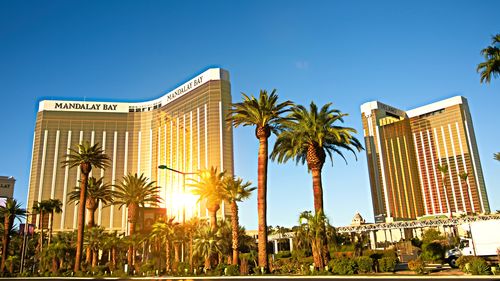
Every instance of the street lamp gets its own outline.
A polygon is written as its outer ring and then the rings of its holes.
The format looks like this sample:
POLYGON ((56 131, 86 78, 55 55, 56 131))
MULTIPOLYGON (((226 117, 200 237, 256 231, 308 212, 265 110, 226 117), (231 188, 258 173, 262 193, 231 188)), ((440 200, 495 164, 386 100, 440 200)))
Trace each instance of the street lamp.
MULTIPOLYGON (((159 165, 157 169, 168 170, 182 175, 183 182, 182 187, 182 191, 183 201, 182 206, 183 210, 182 219, 182 223, 185 224, 186 211, 185 188, 186 183, 185 182, 186 175, 193 175, 198 173, 180 171, 169 167, 165 165, 159 165)), ((182 252, 181 261, 184 262, 184 243, 181 244, 182 248, 182 252)))
MULTIPOLYGON (((194 175, 198 173, 190 172, 185 172, 181 171, 171 168, 166 165, 160 165, 159 164, 158 169, 167 170, 177 173, 181 175, 182 175, 182 193, 184 197, 185 195, 186 175, 194 175)), ((183 209, 182 222, 185 223, 186 211, 185 201, 184 203, 183 201, 183 209)), ((185 200, 185 199, 186 198, 182 199, 185 200)))

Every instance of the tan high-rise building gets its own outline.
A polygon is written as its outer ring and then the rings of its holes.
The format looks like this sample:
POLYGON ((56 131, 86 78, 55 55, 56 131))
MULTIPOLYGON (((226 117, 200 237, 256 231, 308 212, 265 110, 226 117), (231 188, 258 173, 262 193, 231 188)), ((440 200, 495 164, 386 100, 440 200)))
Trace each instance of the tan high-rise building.
POLYGON ((365 103, 361 107, 374 214, 376 219, 383 218, 390 220, 412 219, 425 215, 472 213, 484 213, 490 210, 471 118, 466 98, 458 96, 407 111, 400 110, 377 101, 365 103))
MULTIPOLYGON (((28 200, 28 209, 32 209, 34 202, 53 198, 60 199, 63 203, 63 213, 54 215, 54 230, 69 230, 76 229, 77 221, 77 206, 68 202, 67 194, 77 186, 80 175, 79 169, 62 167, 61 163, 70 147, 75 148, 77 144, 87 141, 92 144, 99 143, 112 161, 107 169, 93 169, 92 174, 95 178, 103 177, 105 182, 112 184, 118 184, 123 176, 129 173, 143 174, 158 185, 162 199, 161 208, 165 208, 168 216, 174 216, 179 220, 195 216, 206 217, 207 213, 204 203, 197 203, 197 199, 185 191, 183 175, 167 170, 157 169, 160 164, 187 173, 214 166, 233 174, 233 158, 232 127, 225 120, 231 101, 229 73, 223 69, 213 68, 207 70, 156 100, 136 103, 45 100, 40 102, 37 117, 34 138, 28 200)), ((116 206, 99 206, 96 215, 96 223, 108 229, 126 231, 126 207, 120 209, 116 206)), ((223 203, 219 215, 223 216, 229 212, 223 203)), ((188 182, 191 175, 185 175, 188 182)))

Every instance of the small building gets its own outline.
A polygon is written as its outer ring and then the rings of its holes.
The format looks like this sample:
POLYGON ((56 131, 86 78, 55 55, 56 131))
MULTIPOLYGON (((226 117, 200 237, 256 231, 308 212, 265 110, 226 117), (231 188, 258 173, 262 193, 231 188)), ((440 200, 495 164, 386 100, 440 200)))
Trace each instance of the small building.
POLYGON ((16 181, 14 177, 10 176, 0 176, 0 203, 3 204, 7 198, 13 198, 14 189, 15 181, 16 181))

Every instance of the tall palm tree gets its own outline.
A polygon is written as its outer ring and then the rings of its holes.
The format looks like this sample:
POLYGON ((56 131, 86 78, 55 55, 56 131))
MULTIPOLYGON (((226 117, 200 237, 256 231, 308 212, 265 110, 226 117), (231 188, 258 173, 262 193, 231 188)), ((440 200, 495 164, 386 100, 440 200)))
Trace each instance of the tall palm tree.
MULTIPOLYGON (((276 160, 280 163, 284 163, 291 159, 296 160, 294 162, 303 164, 307 162, 307 166, 312 175, 314 204, 316 214, 324 213, 323 197, 322 174, 322 169, 328 155, 333 165, 333 154, 336 153, 347 162, 342 150, 351 151, 357 159, 355 150, 360 151, 364 148, 357 138, 352 135, 356 133, 354 128, 340 126, 338 123, 343 123, 345 118, 348 114, 342 113, 339 109, 330 109, 331 103, 327 103, 319 109, 314 102, 310 102, 309 111, 306 107, 299 105, 293 107, 285 122, 282 125, 282 130, 279 135, 271 154, 271 159, 276 160)), ((324 239, 322 246, 323 260, 328 264, 329 258, 329 253, 327 239, 324 228, 322 231, 324 239)))
POLYGON ((0 271, 3 274, 5 271, 5 267, 7 258, 9 251, 10 240, 10 236, 14 222, 16 218, 19 220, 26 215, 26 209, 21 208, 21 204, 17 202, 18 201, 9 197, 6 201, 4 206, 0 206, 0 214, 4 219, 3 227, 2 252, 2 258, 1 262, 0 271))
POLYGON ((480 82, 483 83, 485 82, 489 84, 492 77, 496 78, 496 77, 500 76, 500 34, 496 34, 495 36, 492 36, 492 41, 491 45, 481 50, 481 55, 484 57, 485 61, 478 64, 477 70, 480 74, 480 82))
MULTIPOLYGON (((461 179, 466 187, 467 191, 468 200, 470 201, 471 207, 471 211, 474 210, 473 202, 472 201, 472 197, 468 180, 469 174, 466 172, 464 172, 459 174, 460 179, 461 179)), ((463 210, 466 212, 467 212, 467 210, 463 210)))
POLYGON ((453 216, 451 205, 451 204, 449 200, 447 189, 447 177, 449 169, 448 168, 447 164, 442 164, 444 165, 438 165, 437 167, 441 174, 443 182, 443 188, 446 202, 449 213, 450 218, 454 217, 453 216))
POLYGON ((343 118, 349 114, 340 113, 340 110, 330 108, 331 103, 327 103, 319 110, 315 103, 311 102, 309 110, 301 105, 296 105, 288 116, 289 120, 283 123, 283 130, 279 135, 270 158, 279 162, 280 164, 292 159, 299 163, 303 164, 307 162, 308 169, 312 174, 315 212, 324 211, 323 202, 323 190, 321 176, 322 168, 328 155, 333 164, 333 153, 340 155, 347 162, 343 154, 342 149, 350 151, 356 156, 355 150, 360 151, 363 149, 361 143, 352 135, 356 133, 354 128, 340 126, 336 123, 343 123, 343 118))
MULTIPOLYGON (((120 207, 126 206, 128 211, 129 236, 133 236, 135 232, 135 228, 137 221, 140 207, 145 207, 146 205, 155 206, 160 202, 159 191, 154 181, 151 181, 141 173, 140 177, 137 173, 134 174, 129 174, 123 177, 123 181, 115 187, 115 199, 114 203, 120 207)), ((129 269, 131 270, 134 263, 135 250, 133 245, 130 245, 128 252, 128 259, 129 269)))
POLYGON ((53 224, 54 214, 58 214, 62 213, 63 209, 62 208, 62 204, 61 200, 57 199, 49 199, 48 201, 49 211, 49 215, 50 219, 49 224, 49 229, 48 244, 50 244, 52 239, 53 228, 53 224))
POLYGON ((237 203, 249 198, 256 187, 249 187, 253 184, 251 182, 247 182, 243 183, 243 179, 239 178, 235 179, 234 177, 226 177, 223 183, 223 194, 224 198, 230 205, 232 216, 231 214, 232 234, 232 264, 237 265, 239 257, 239 251, 238 247, 239 243, 238 235, 239 231, 239 222, 238 207, 237 203))
POLYGON ((243 126, 255 126, 255 135, 259 142, 258 163, 258 237, 259 241, 258 246, 258 252, 259 266, 268 272, 267 235, 267 178, 268 156, 268 140, 272 132, 277 135, 281 123, 283 119, 282 115, 288 112, 293 103, 289 100, 278 104, 278 96, 275 88, 270 94, 265 90, 261 90, 258 98, 243 93, 243 101, 239 103, 233 103, 228 120, 232 121, 234 127, 243 126))
POLYGON ((495 153, 494 155, 494 159, 498 161, 500 161, 500 151, 499 153, 495 153))
POLYGON ((223 180, 225 176, 225 171, 219 173, 216 167, 211 167, 210 169, 202 170, 198 171, 199 179, 191 179, 189 184, 187 185, 191 187, 191 193, 200 197, 197 201, 206 200, 207 208, 209 213, 210 219, 210 225, 214 232, 217 228, 217 212, 220 208, 221 201, 223 200, 222 192, 223 184, 223 180))
MULTIPOLYGON (((71 168, 75 167, 79 167, 80 171, 80 198, 79 202, 86 202, 87 188, 89 175, 93 167, 103 169, 109 166, 110 160, 109 156, 105 154, 101 147, 98 143, 91 145, 87 140, 81 144, 77 144, 77 148, 70 148, 69 153, 64 156, 68 159, 62 162, 64 168, 67 166, 71 168)), ((80 270, 80 266, 83 248, 85 223, 85 204, 79 204, 78 212, 77 245, 76 249, 74 271, 76 272, 80 270)))
MULTIPOLYGON (((108 205, 113 203, 113 200, 115 193, 112 189, 112 185, 103 182, 103 178, 97 179, 94 177, 90 177, 88 180, 88 185, 86 190, 87 194, 85 205, 87 212, 88 217, 87 226, 90 228, 95 226, 95 213, 100 203, 102 203, 103 207, 107 207, 108 205)), ((75 189, 68 194, 69 202, 74 202, 78 204, 80 199, 80 188, 78 185, 75 189)))

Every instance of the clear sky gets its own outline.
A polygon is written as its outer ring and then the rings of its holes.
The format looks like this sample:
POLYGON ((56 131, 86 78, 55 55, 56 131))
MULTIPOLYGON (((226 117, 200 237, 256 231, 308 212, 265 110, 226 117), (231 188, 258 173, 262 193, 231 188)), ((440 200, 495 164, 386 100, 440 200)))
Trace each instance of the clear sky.
MULTIPOLYGON (((15 197, 21 201, 26 202, 33 132, 38 101, 45 98, 127 101, 151 100, 213 65, 230 70, 233 101, 240 101, 241 93, 258 94, 259 89, 277 89, 281 97, 306 105, 312 100, 321 105, 328 102, 350 115, 345 124, 358 130, 358 138, 362 139, 360 104, 376 99, 405 110, 456 95, 466 96, 469 101, 492 210, 500 209, 500 163, 492 159, 494 152, 500 151, 499 109, 500 103, 500 79, 492 81, 491 85, 481 85, 475 69, 481 58, 479 51, 490 43, 492 34, 500 33, 500 1, 209 1, 6 1, 0 1, 0 174, 17 177, 15 197)), ((326 212, 335 226, 348 224, 357 210, 371 222, 373 218, 365 153, 361 152, 357 161, 350 155, 348 166, 340 159, 326 165, 323 174, 326 212)), ((270 225, 290 226, 296 223, 299 212, 313 209, 311 178, 305 166, 269 164, 268 221, 270 225)), ((256 183, 257 152, 258 144, 252 128, 237 128, 234 136, 236 174, 256 183)), ((256 199, 255 195, 241 205, 241 223, 249 229, 257 229, 256 199)))

